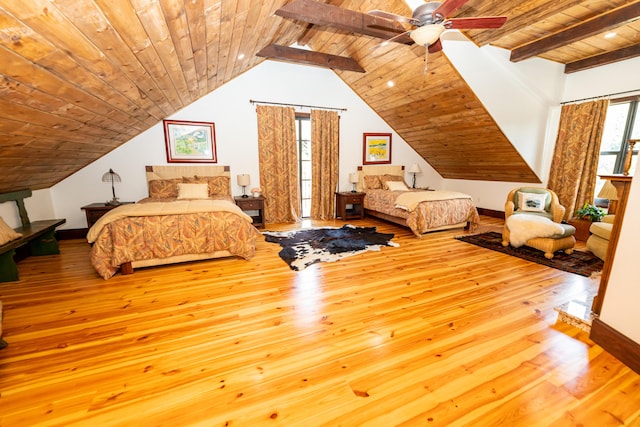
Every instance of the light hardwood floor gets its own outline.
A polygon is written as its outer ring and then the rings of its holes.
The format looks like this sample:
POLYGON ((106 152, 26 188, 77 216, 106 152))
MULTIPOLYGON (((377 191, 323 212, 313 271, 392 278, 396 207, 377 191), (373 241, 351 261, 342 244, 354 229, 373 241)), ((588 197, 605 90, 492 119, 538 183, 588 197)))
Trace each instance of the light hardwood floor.
MULTIPOLYGON (((393 232, 399 247, 388 247, 332 263, 316 264, 300 272, 291 271, 277 255, 280 247, 260 240, 255 258, 249 261, 234 258, 137 270, 134 275, 101 280, 88 264, 89 247, 83 240, 61 241, 62 255, 27 259, 19 262, 20 282, 0 284, 0 296, 5 306, 4 335, 10 346, 0 352, 0 426, 9 426, 447 426, 587 426, 640 425, 640 377, 587 338, 587 333, 557 321, 556 307, 594 285, 588 278, 555 270, 455 240, 464 230, 437 232, 415 239, 408 230, 378 220, 350 221, 357 225, 377 225, 380 232, 393 232)), ((500 229, 502 221, 482 216, 484 229, 500 229)), ((313 225, 342 225, 339 221, 313 225)))

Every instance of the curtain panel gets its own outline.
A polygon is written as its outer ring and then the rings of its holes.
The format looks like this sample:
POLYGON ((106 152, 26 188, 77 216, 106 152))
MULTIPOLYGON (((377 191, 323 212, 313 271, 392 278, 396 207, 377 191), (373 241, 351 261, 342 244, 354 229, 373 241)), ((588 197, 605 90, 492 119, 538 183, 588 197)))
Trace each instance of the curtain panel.
POLYGON ((300 217, 297 146, 295 126, 295 110, 291 107, 279 107, 259 105, 256 107, 258 124, 258 142, 260 177, 261 186, 265 200, 264 215, 265 223, 291 223, 299 221, 300 217))
POLYGON ((311 219, 327 220, 335 218, 335 192, 338 186, 339 172, 339 115, 336 111, 312 110, 311 114, 312 180, 311 203, 311 219))
POLYGON ((562 109, 558 134, 547 185, 550 189, 557 193, 560 203, 566 208, 565 219, 571 218, 576 210, 586 202, 593 203, 602 135, 609 101, 604 99, 597 101, 564 105, 562 109))

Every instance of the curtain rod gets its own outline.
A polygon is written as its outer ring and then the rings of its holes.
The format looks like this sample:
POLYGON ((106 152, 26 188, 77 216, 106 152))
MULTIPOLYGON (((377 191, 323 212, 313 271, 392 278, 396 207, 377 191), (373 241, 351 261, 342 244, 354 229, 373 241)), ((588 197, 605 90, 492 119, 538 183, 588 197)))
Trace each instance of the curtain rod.
POLYGON ((640 89, 633 89, 635 90, 631 90, 614 93, 598 96, 580 99, 569 101, 561 102, 560 105, 562 105, 579 102, 585 101, 594 100, 605 98, 609 98, 613 96, 615 96, 627 94, 636 92, 640 92, 640 89))
POLYGON ((329 110, 342 111, 347 111, 347 109, 345 108, 326 107, 320 106, 297 104, 283 103, 263 101, 254 100, 250 100, 250 104, 259 104, 276 105, 296 107, 305 108, 312 108, 329 110))

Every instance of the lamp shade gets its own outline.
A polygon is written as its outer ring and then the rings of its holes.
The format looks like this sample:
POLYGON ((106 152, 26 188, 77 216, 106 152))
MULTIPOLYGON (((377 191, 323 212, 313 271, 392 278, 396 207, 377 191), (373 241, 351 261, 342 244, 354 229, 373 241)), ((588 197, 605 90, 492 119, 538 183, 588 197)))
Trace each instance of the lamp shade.
POLYGON ((413 163, 408 170, 408 173, 421 173, 421 170, 417 164, 418 163, 413 163))
POLYGON ((614 201, 618 200, 618 197, 617 190, 613 184, 608 180, 606 180, 602 188, 598 194, 598 198, 606 199, 614 201))
POLYGON ((428 24, 411 31, 410 36, 412 40, 419 45, 425 46, 429 46, 437 41, 442 33, 444 32, 445 28, 442 24, 428 24))
POLYGON ((241 174, 237 175, 237 184, 240 186, 249 186, 250 184, 250 175, 248 174, 241 174))
POLYGON ((109 169, 109 171, 103 174, 102 177, 102 182, 114 183, 115 182, 121 182, 121 177, 115 172, 111 169, 109 169))
POLYGON ((359 173, 350 173, 349 176, 349 182, 353 184, 357 184, 359 179, 358 174, 359 173))

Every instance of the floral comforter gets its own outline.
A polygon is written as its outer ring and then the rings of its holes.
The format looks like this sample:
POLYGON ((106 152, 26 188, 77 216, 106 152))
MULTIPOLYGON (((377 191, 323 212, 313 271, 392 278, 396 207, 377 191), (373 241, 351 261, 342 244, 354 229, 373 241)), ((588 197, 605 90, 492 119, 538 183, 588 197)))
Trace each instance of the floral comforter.
POLYGON ((204 254, 223 251, 249 260, 255 253, 255 240, 260 234, 251 223, 252 219, 232 203, 226 201, 200 200, 195 203, 181 201, 161 203, 148 203, 132 205, 124 205, 110 211, 99 220, 90 230, 87 237, 89 242, 93 244, 91 251, 91 263, 100 276, 106 280, 113 276, 123 263, 195 254, 204 254))
POLYGON ((475 230, 479 223, 479 215, 471 197, 461 198, 443 198, 443 200, 434 200, 421 202, 411 211, 396 207, 396 200, 402 192, 377 189, 367 190, 364 200, 364 208, 405 219, 408 226, 416 236, 420 237, 424 233, 445 226, 468 222, 471 231, 475 230))

